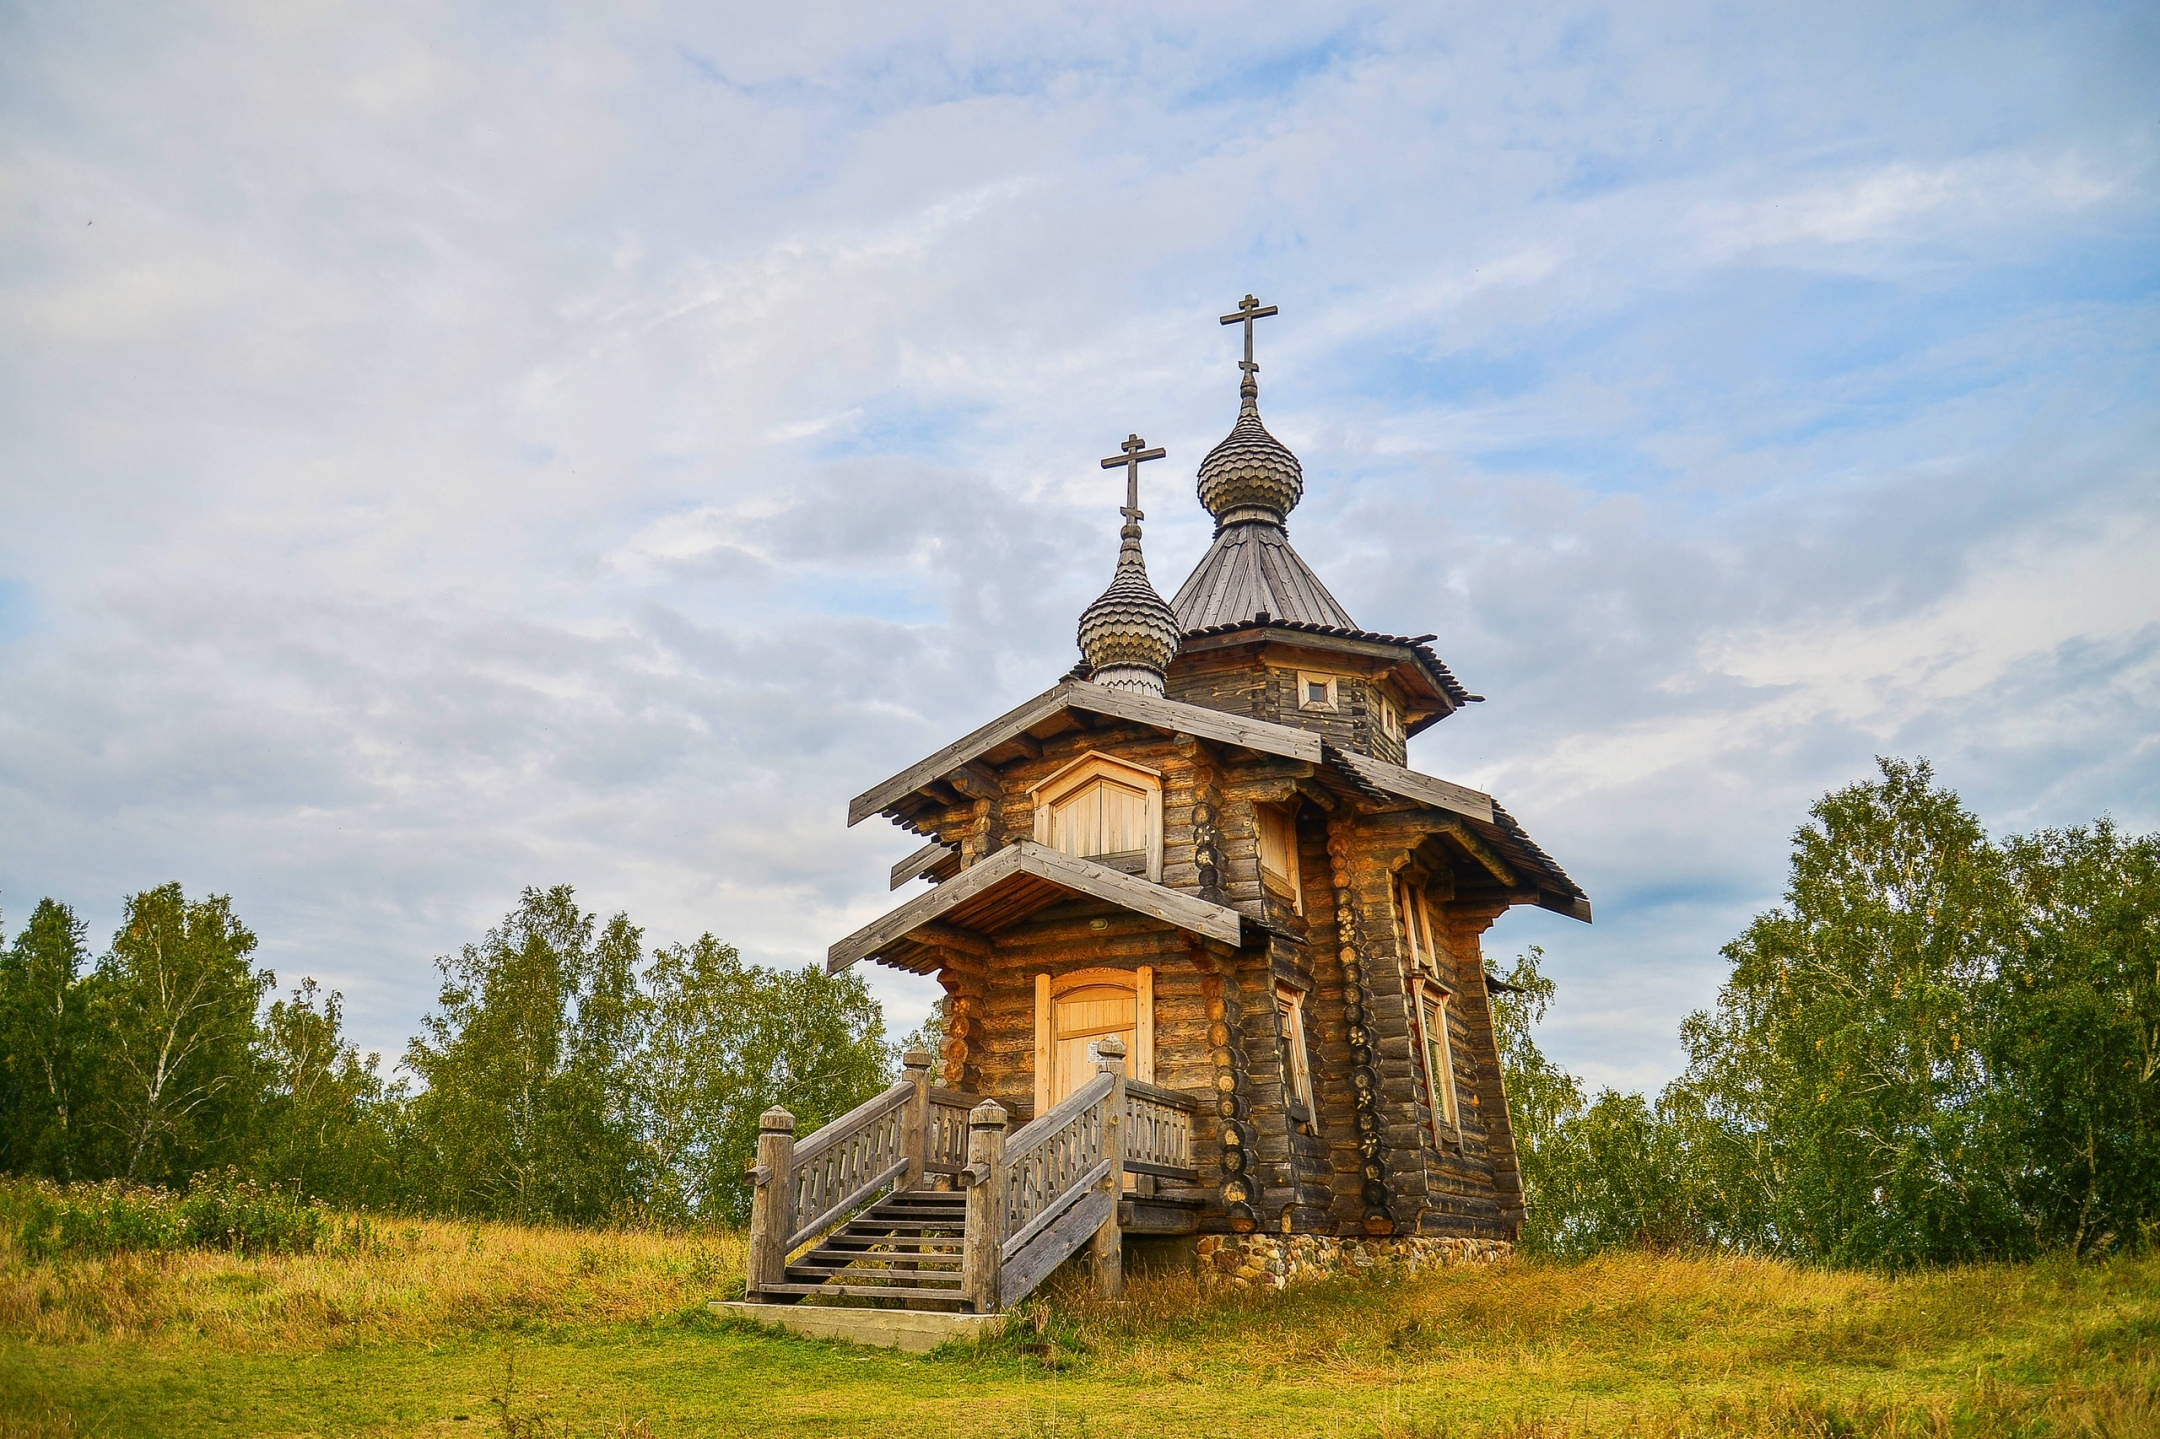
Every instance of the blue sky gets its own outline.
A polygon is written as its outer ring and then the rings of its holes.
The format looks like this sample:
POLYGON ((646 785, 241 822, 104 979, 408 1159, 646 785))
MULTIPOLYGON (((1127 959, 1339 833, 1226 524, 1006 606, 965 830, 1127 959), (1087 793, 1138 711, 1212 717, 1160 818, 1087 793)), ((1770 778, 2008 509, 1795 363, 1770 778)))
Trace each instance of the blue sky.
MULTIPOLYGON (((1486 702, 1415 742, 1420 768, 1492 790, 1593 894, 1595 927, 1517 912, 1487 937, 1496 961, 1539 942, 1562 983, 1551 1048, 1597 1082, 1652 1086, 1676 1070, 1675 1023, 1715 993, 1719 946, 1779 896, 1788 839, 1813 798, 1891 754, 1928 756, 1997 833, 2094 818, 2160 829, 2160 21, 2150 7, 1055 6, 938 7, 102 7, 0 9, 0 842, 0 924, 53 894, 110 935, 123 894, 168 879, 233 896, 285 985, 311 974, 344 991, 361 1041, 395 1055, 433 998, 432 958, 479 934, 527 885, 565 882, 668 942, 711 929, 766 963, 803 963, 890 903, 881 877, 907 837, 842 821, 847 797, 1054 681, 1071 661, 1073 620, 1111 572, 1120 484, 1094 462, 1134 429, 1171 450, 1146 476, 1150 570, 1168 594, 1207 543, 1190 476, 1235 416, 1236 336, 1213 321, 1249 289, 1283 310, 1260 329, 1264 413, 1309 476, 1292 537, 1363 625, 1424 634, 1486 702)), ((904 1030, 932 991, 881 971, 870 977, 904 1030)))

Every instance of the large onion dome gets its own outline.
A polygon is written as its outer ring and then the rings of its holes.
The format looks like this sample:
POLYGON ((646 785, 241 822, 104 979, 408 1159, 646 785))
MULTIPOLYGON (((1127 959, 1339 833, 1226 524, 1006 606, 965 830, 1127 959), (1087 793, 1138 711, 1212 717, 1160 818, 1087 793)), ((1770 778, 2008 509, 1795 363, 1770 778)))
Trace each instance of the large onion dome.
POLYGON ((1094 683, 1162 696, 1165 690, 1165 672, 1178 647, 1180 631, 1171 608, 1154 589, 1146 572, 1137 513, 1128 509, 1115 573, 1109 588, 1084 611, 1078 624, 1078 641, 1094 683))
POLYGON ((1204 458, 1198 469, 1198 497, 1219 528, 1246 520, 1265 520, 1280 526, 1302 497, 1302 468, 1296 456, 1265 429, 1258 412, 1256 386, 1247 378, 1239 417, 1231 433, 1204 458))

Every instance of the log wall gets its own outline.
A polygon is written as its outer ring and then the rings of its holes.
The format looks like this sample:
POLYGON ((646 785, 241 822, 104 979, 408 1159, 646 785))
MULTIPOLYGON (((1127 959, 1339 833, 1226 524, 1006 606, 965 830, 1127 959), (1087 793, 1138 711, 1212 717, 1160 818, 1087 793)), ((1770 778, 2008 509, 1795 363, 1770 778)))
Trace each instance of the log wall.
MULTIPOLYGON (((1311 765, 1115 722, 1040 740, 1039 751, 976 777, 932 818, 937 839, 960 847, 967 865, 1034 831, 1029 787, 1093 749, 1161 772, 1163 883, 1239 910, 1249 919, 1247 944, 1235 952, 1109 905, 1078 899, 1047 908, 995 934, 989 959, 951 954, 939 977, 952 999, 940 1076, 944 1083, 999 1099, 1018 1118, 1035 1109, 1036 977, 1090 968, 1154 969, 1155 1083, 1207 1097, 1192 1138, 1204 1199, 1202 1230, 1512 1238, 1521 1217, 1521 1189, 1496 1058, 1479 937, 1504 906, 1457 902, 1449 864, 1411 814, 1367 812, 1320 781, 1311 765), (1409 996, 1406 950, 1393 888, 1397 871, 1409 872, 1426 892, 1452 972, 1451 1033, 1463 1119, 1455 1143, 1435 1135, 1409 996), (1296 815, 1303 911, 1262 884, 1256 825, 1260 805, 1275 805, 1296 815), (1286 1104, 1287 1056, 1275 1006, 1278 983, 1302 993, 1315 1112, 1300 1121, 1286 1104)), ((1192 671, 1220 688, 1200 703, 1288 723, 1293 671, 1243 672, 1249 708, 1230 703, 1238 679, 1226 666, 1192 671)), ((1401 762, 1364 735, 1355 747, 1401 762)))

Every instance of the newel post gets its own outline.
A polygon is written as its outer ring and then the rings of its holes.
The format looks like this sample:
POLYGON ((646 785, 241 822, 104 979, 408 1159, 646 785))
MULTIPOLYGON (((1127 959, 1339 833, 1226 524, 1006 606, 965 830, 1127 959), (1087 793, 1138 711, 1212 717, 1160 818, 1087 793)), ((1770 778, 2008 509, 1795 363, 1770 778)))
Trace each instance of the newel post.
POLYGON ((1113 1035, 1100 1041, 1098 1049, 1100 1071, 1114 1077, 1103 1120, 1103 1153, 1111 1164, 1103 1183, 1111 1198, 1109 1213, 1094 1236, 1092 1247, 1093 1270, 1099 1296, 1115 1300, 1122 1295, 1122 1230, 1119 1211, 1123 1200, 1124 1129, 1127 1105, 1126 1048, 1122 1040, 1113 1035))
POLYGON ((902 1056, 903 1076, 913 1089, 907 1102, 903 1122, 904 1157, 909 1161, 909 1169, 901 1176, 898 1189, 921 1188, 926 1182, 925 1166, 928 1160, 929 1092, 931 1076, 931 1056, 922 1049, 910 1049, 902 1056))
POLYGON ((755 1163, 750 1176, 755 1184, 747 1248, 747 1297, 756 1300, 762 1285, 784 1283, 787 1240, 794 1226, 794 1188, 792 1180, 795 1120, 787 1110, 776 1107, 762 1113, 755 1163))
POLYGON ((974 1313, 991 1313, 999 1311, 1006 1181, 1004 1155, 1007 1119, 1005 1109, 988 1099, 970 1111, 965 1229, 962 1271, 962 1295, 974 1313))

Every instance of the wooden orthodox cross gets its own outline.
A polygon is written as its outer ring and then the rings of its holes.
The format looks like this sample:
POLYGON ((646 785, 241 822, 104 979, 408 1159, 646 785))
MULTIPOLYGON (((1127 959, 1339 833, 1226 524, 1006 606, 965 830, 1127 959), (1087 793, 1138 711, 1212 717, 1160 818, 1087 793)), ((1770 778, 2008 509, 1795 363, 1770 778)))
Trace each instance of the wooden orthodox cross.
POLYGON ((1278 307, 1274 305, 1261 306, 1254 295, 1248 293, 1240 303, 1235 312, 1220 317, 1220 324, 1227 325, 1241 322, 1244 326, 1244 357, 1240 367, 1249 377, 1256 374, 1258 367, 1254 359, 1253 325, 1257 319, 1277 315, 1278 307))
POLYGON ((1127 503, 1120 513, 1135 522, 1144 517, 1138 506, 1138 468, 1141 463, 1165 457, 1167 452, 1164 448, 1147 448, 1145 441, 1134 432, 1121 446, 1121 455, 1102 459, 1101 466, 1107 470, 1125 466, 1128 477, 1127 503))

